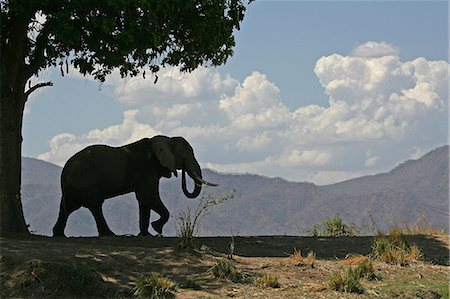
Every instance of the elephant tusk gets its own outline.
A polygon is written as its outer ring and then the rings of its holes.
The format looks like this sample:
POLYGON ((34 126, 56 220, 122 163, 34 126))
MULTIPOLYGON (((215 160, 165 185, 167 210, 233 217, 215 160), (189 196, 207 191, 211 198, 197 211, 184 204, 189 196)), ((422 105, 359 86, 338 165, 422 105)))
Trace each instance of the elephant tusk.
POLYGON ((199 185, 198 182, 200 182, 202 184, 209 186, 218 186, 218 184, 211 183, 204 180, 195 173, 193 173, 193 174, 195 181, 196 184, 199 185))

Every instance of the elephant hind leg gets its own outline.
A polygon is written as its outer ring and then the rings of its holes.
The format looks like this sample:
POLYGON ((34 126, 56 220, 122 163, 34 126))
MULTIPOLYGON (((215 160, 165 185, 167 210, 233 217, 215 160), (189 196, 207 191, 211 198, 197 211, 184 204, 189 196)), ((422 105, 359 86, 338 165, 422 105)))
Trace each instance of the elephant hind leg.
POLYGON ((53 228, 53 236, 61 237, 65 237, 64 232, 67 222, 67 220, 70 214, 81 207, 81 204, 78 203, 78 201, 71 198, 63 195, 61 199, 60 208, 58 219, 56 223, 53 228))
POLYGON ((111 236, 115 235, 109 228, 104 217, 101 205, 97 206, 87 208, 90 210, 94 217, 96 223, 99 236, 111 236))

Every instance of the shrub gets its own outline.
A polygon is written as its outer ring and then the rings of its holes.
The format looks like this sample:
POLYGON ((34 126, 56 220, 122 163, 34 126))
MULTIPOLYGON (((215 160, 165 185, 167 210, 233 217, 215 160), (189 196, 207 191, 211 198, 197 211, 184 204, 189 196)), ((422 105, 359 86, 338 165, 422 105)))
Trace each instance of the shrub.
POLYGON ((185 248, 192 248, 194 236, 197 232, 201 218, 209 213, 210 208, 219 204, 234 197, 234 190, 229 193, 224 195, 215 197, 211 195, 202 195, 199 203, 193 215, 191 214, 191 210, 188 208, 186 212, 181 212, 178 217, 177 224, 177 236, 179 240, 178 244, 178 248, 184 249, 185 248))
POLYGON ((265 287, 278 288, 280 287, 279 278, 279 276, 274 274, 263 274, 262 276, 258 277, 255 281, 255 282, 257 285, 265 287))
POLYGON ((360 281, 361 278, 364 278, 368 280, 378 280, 381 278, 375 274, 372 261, 367 258, 363 259, 359 259, 362 261, 354 268, 350 267, 346 271, 342 269, 338 271, 334 272, 330 278, 329 283, 330 288, 337 291, 355 293, 363 293, 364 291, 363 287, 360 281))
POLYGON ((234 265, 231 261, 223 259, 219 261, 207 271, 210 272, 217 278, 234 281, 238 281, 242 278, 241 274, 237 271, 234 265))
POLYGON ((419 260, 422 254, 420 250, 416 245, 412 245, 407 241, 406 236, 402 234, 399 230, 391 229, 389 235, 384 235, 382 234, 376 237, 375 238, 372 245, 372 251, 371 255, 373 259, 390 264, 395 264, 403 266, 407 265, 411 263, 419 260))
POLYGON ((363 286, 360 281, 361 275, 359 272, 354 270, 350 267, 347 271, 341 270, 343 269, 337 271, 332 274, 329 280, 329 287, 333 290, 350 293, 358 293, 360 294, 364 292, 363 286))
POLYGON ((319 237, 318 236, 330 237, 349 236, 353 236, 359 233, 360 229, 356 225, 352 224, 351 225, 344 223, 343 219, 338 215, 337 215, 332 218, 328 218, 317 225, 313 225, 312 229, 307 230, 307 233, 311 236, 319 237))
POLYGON ((177 287, 177 283, 170 279, 158 273, 151 272, 140 276, 136 283, 136 287, 134 289, 134 296, 146 298, 156 299, 161 298, 174 297, 173 291, 174 293, 177 287))

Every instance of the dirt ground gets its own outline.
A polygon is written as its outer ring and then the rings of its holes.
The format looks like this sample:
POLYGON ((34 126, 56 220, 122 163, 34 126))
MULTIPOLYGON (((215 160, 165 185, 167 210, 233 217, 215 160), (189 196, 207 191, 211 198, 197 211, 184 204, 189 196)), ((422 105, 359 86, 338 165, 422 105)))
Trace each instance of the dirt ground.
POLYGON ((331 238, 284 236, 234 237, 235 248, 232 262, 243 277, 238 281, 223 280, 214 277, 209 269, 219 260, 229 260, 231 237, 201 237, 194 240, 196 249, 177 249, 178 239, 173 237, 129 237, 79 238, 53 238, 38 236, 13 236, 0 239, 0 259, 1 297, 67 298, 84 297, 122 298, 133 297, 133 289, 139 276, 148 272, 158 272, 177 282, 176 298, 381 298, 448 298, 449 260, 449 237, 410 236, 409 240, 417 245, 422 251, 422 261, 406 266, 389 265, 378 262, 373 263, 378 280, 361 280, 365 291, 361 294, 344 293, 331 290, 328 286, 329 278, 334 271, 348 268, 351 257, 370 254, 373 237, 347 237, 331 238), (263 274, 273 274, 279 277, 280 288, 261 287, 253 281, 263 274), (311 251, 317 255, 313 267, 298 265, 292 257, 293 251, 300 251, 304 256, 311 251))

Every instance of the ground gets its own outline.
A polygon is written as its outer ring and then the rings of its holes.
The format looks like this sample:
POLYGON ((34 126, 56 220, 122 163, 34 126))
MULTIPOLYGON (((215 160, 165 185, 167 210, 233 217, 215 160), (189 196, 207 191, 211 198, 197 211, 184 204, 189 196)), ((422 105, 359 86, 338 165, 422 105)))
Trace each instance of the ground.
POLYGON ((434 237, 426 236, 410 236, 409 240, 417 245, 423 252, 422 260, 407 266, 389 265, 379 262, 373 263, 378 279, 370 281, 363 278, 364 293, 358 294, 333 291, 328 286, 329 278, 334 271, 348 268, 353 257, 370 254, 373 237, 344 237, 334 238, 275 236, 234 238, 235 249, 231 260, 229 255, 231 238, 223 237, 209 237, 195 238, 195 249, 177 249, 178 238, 166 237, 131 237, 77 238, 53 238, 33 236, 13 236, 1 239, 1 258, 0 263, 1 297, 68 298, 72 297, 111 298, 133 297, 133 290, 136 281, 143 273, 158 272, 177 282, 178 288, 174 294, 176 298, 383 298, 448 298, 449 260, 449 239, 447 235, 434 237), (241 274, 241 279, 234 281, 215 278, 209 269, 218 261, 223 259, 231 261, 241 274), (278 274, 280 287, 276 288, 260 286, 253 281, 263 274, 278 274), (310 250, 316 254, 313 267, 298 264, 292 254, 299 250, 305 257, 310 250))

